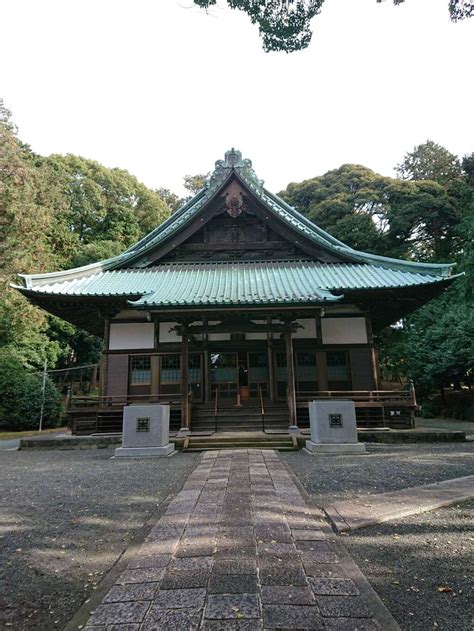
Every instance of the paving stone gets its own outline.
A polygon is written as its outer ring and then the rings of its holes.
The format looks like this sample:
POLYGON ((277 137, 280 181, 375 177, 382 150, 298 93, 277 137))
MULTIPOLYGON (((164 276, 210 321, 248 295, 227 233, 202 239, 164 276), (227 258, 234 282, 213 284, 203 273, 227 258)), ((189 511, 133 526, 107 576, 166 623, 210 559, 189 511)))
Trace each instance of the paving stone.
POLYGON ((112 603, 99 605, 91 617, 88 622, 89 626, 100 625, 126 624, 133 623, 141 623, 151 603, 142 601, 136 602, 112 603))
POLYGON ((258 543, 268 542, 279 543, 291 543, 292 539, 290 529, 284 525, 279 525, 269 526, 257 524, 255 527, 255 536, 258 543))
POLYGON ((161 554, 171 554, 175 551, 180 539, 180 535, 176 535, 172 537, 163 538, 159 540, 145 541, 139 549, 138 556, 147 556, 161 554))
POLYGON ((179 540, 183 533, 184 528, 184 524, 182 524, 171 526, 163 526, 159 523, 149 533, 145 540, 146 543, 153 542, 157 542, 165 540, 179 540))
POLYGON ((298 563, 292 563, 287 560, 278 563, 272 562, 268 562, 262 559, 258 563, 260 582, 263 585, 303 586, 307 585, 306 576, 302 564, 298 563))
POLYGON ((229 559, 235 558, 244 559, 255 559, 256 550, 255 546, 227 546, 225 547, 219 547, 215 555, 216 560, 229 559))
POLYGON ((307 541, 326 540, 326 535, 322 530, 318 529, 305 529, 301 530, 295 529, 290 532, 296 541, 307 541))
POLYGON ((363 600, 357 596, 320 596, 316 595, 316 600, 319 608, 323 616, 334 617, 371 618, 372 614, 363 600))
POLYGON ((142 626, 142 631, 185 631, 194 631, 199 629, 202 616, 202 609, 191 608, 177 609, 164 609, 153 607, 150 611, 145 622, 142 626))
POLYGON ((152 600, 157 592, 160 583, 133 583, 135 584, 121 585, 117 585, 111 588, 103 600, 104 603, 117 602, 152 600))
POLYGON ((159 524, 166 527, 173 528, 177 529, 186 525, 188 521, 188 515, 164 515, 160 520, 159 524))
POLYGON ((254 539, 254 528, 251 526, 221 526, 218 531, 218 539, 221 540, 229 539, 234 540, 254 539))
POLYGON ((142 557, 138 556, 131 560, 128 566, 129 569, 150 568, 161 568, 166 567, 171 559, 172 554, 162 554, 160 555, 153 555, 146 557, 142 557))
POLYGON ((292 586, 263 586, 261 592, 261 599, 263 604, 274 604, 311 605, 315 604, 315 600, 312 592, 310 588, 305 586, 296 587, 292 586))
POLYGON ((304 570, 308 577, 340 578, 346 578, 347 573, 343 566, 338 563, 329 563, 325 564, 317 563, 308 563, 303 559, 304 570))
POLYGON ((121 575, 117 581, 117 584, 121 585, 137 583, 156 582, 160 582, 165 572, 165 568, 145 568, 143 569, 125 570, 121 575))
POLYGON ((324 618, 325 629, 332 629, 336 631, 382 631, 382 628, 379 623, 372 619, 352 618, 346 618, 340 617, 338 618, 324 618))
POLYGON ((213 565, 213 573, 218 574, 232 574, 236 575, 245 574, 257 574, 257 567, 255 559, 239 559, 231 558, 233 559, 216 560, 213 565))
POLYGON ((171 572, 196 571, 203 571, 205 570, 210 571, 213 561, 213 556, 208 556, 206 557, 190 557, 176 558, 172 559, 167 569, 171 572))
POLYGON ((307 506, 293 480, 274 451, 229 451, 202 455, 201 464, 187 480, 182 490, 168 506, 166 512, 150 532, 140 549, 86 625, 92 631, 150 631, 155 629, 225 631, 257 631, 275 629, 336 629, 340 631, 381 631, 376 622, 370 619, 370 611, 341 564, 332 540, 321 528, 321 512, 307 506))
POLYGON ((207 570, 190 570, 174 572, 167 571, 163 578, 161 585, 161 590, 169 590, 189 588, 207 587, 210 576, 210 570, 206 569, 207 570))
POLYGON ((208 589, 209 593, 229 594, 232 593, 255 593, 258 591, 257 584, 257 578, 256 574, 228 574, 212 573, 208 589))
POLYGON ((210 541, 205 538, 202 540, 196 538, 196 540, 188 541, 184 543, 180 543, 175 553, 176 557, 201 557, 199 556, 207 557, 213 554, 215 549, 215 543, 210 541))
POLYGON ((300 630, 307 629, 315 630, 324 629, 324 622, 316 606, 272 605, 263 605, 263 620, 265 629, 286 629, 284 630, 296 629, 300 630))
POLYGON ((252 594, 210 594, 208 600, 204 616, 208 619, 232 619, 259 618, 259 603, 256 595, 252 594))
POLYGON ((351 579, 337 578, 320 578, 310 577, 309 582, 315 594, 320 595, 358 595, 359 591, 355 584, 351 579))
POLYGON ((183 534, 183 539, 202 538, 206 537, 211 538, 215 538, 218 532, 218 526, 212 526, 200 527, 192 525, 188 525, 185 530, 183 534))
POLYGON ((205 631, 260 631, 262 628, 262 623, 258 620, 253 619, 251 620, 205 620, 202 629, 205 631))
POLYGON ((320 541, 297 541, 296 546, 299 550, 304 563, 336 563, 339 559, 332 546, 326 542, 320 541))
POLYGON ((156 608, 173 609, 180 608, 203 607, 206 596, 206 589, 198 588, 200 589, 183 589, 161 590, 153 601, 153 607, 156 608))
POLYGON ((266 542, 264 543, 259 543, 257 546, 257 551, 259 556, 267 556, 267 555, 283 557, 296 557, 296 546, 292 543, 266 542))

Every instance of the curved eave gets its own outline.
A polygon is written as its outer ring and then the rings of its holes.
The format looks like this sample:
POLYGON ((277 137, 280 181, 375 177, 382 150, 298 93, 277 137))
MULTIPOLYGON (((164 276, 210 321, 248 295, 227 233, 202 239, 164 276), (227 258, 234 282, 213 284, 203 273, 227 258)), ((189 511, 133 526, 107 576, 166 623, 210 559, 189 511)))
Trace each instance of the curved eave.
POLYGON ((338 302, 343 296, 329 298, 325 298, 302 300, 297 301, 293 299, 289 300, 273 301, 264 300, 260 301, 254 300, 234 302, 225 302, 221 303, 217 302, 188 302, 184 301, 176 302, 169 301, 163 302, 148 302, 141 299, 138 301, 128 301, 129 305, 138 310, 160 309, 161 310, 181 308, 192 309, 192 308, 207 309, 211 310, 227 308, 233 309, 244 308, 268 308, 293 307, 306 307, 326 305, 329 303, 338 302))
POLYGON ((18 274, 26 288, 90 276, 99 272, 124 268, 144 259, 143 266, 148 265, 147 255, 159 244, 166 243, 198 217, 201 212, 223 191, 232 176, 236 177, 251 193, 255 195, 270 213, 298 233, 301 237, 326 250, 341 260, 348 262, 376 264, 382 267, 416 272, 423 274, 445 278, 449 278, 455 263, 439 264, 420 263, 391 258, 354 250, 314 224, 286 202, 249 178, 238 168, 231 167, 219 183, 208 188, 204 188, 159 226, 120 255, 91 264, 63 271, 41 274, 18 274))

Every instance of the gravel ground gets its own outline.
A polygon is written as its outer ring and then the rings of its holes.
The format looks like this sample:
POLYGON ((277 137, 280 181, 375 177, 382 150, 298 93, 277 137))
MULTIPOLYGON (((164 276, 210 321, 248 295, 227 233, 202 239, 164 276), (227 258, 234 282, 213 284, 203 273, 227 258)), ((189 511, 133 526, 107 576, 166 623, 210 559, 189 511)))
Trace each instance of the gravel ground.
POLYGON ((4 451, 0 453, 0 597, 0 628, 49 630, 63 628, 142 527, 144 523, 171 492, 176 490, 196 464, 200 454, 179 455, 161 460, 111 460, 110 450, 52 451, 4 451))
POLYGON ((306 489, 315 499, 318 504, 370 494, 401 490, 406 488, 470 475, 474 475, 474 441, 465 443, 420 443, 405 445, 395 445, 367 444, 368 454, 356 456, 333 456, 317 457, 301 452, 289 452, 282 455, 306 489))
POLYGON ((474 629, 474 500, 442 509, 355 531, 343 539, 346 548, 404 631, 468 631, 474 629))
MULTIPOLYGON (((474 502, 471 501, 419 515, 415 515, 355 531, 341 539, 354 559, 404 631, 466 631, 474 629, 474 502), (438 591, 445 586, 448 590, 438 591)), ((318 505, 335 500, 399 490, 405 488, 474 474, 474 443, 418 444, 409 445, 367 445, 370 454, 363 456, 315 457, 301 452, 281 454, 318 505)))

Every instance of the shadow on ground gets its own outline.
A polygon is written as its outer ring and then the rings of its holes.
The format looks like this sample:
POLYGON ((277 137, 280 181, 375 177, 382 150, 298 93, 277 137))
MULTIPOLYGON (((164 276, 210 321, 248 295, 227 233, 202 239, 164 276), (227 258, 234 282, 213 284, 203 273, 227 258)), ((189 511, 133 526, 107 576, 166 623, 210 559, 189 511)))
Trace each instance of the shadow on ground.
POLYGON ((0 459, 2 474, 0 482, 0 628, 9 627, 20 631, 24 629, 62 629, 75 612, 90 595, 101 579, 164 500, 185 478, 194 467, 199 456, 194 454, 179 455, 166 459, 111 460, 111 450, 89 451, 69 451, 1 452, 0 459))

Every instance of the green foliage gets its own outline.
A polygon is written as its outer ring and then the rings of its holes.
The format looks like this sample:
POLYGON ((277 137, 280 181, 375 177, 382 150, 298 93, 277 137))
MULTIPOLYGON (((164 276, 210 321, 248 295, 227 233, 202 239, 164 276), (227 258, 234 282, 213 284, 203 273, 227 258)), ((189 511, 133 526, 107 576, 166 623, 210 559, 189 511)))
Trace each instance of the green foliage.
POLYGON ((169 189, 163 187, 156 190, 157 193, 164 202, 169 208, 171 213, 173 213, 182 205, 182 201, 180 197, 174 193, 169 189))
MULTIPOLYGON (((14 354, 1 349, 0 354, 0 427, 3 429, 20 430, 37 429, 39 424, 42 400, 42 377, 28 372, 14 354)), ((60 395, 53 384, 47 379, 45 386, 44 408, 43 415, 43 428, 56 427, 60 420, 62 407, 60 395)))
MULTIPOLYGON (((241 10, 249 16, 252 23, 258 25, 263 48, 266 52, 277 51, 293 52, 308 47, 312 37, 310 22, 321 10, 324 0, 267 0, 263 1, 249 0, 227 0, 228 6, 233 9, 241 10)), ((474 16, 474 2, 470 0, 448 0, 449 11, 452 21, 458 21, 474 16)), ((217 4, 217 0, 194 0, 194 4, 207 10, 217 4)), ((392 0, 395 5, 401 4, 405 0, 392 0)), ((375 0, 378 4, 384 0, 375 0)))
POLYGON ((96 361, 100 342, 69 325, 67 330, 52 324, 54 320, 43 311, 33 306, 8 284, 17 281, 17 274, 22 272, 39 273, 83 265, 117 255, 169 217, 170 209, 157 192, 147 188, 125 170, 109 169, 93 161, 74 156, 53 156, 46 158, 35 155, 30 148, 19 140, 9 112, 0 99, 0 242, 1 246, 0 271, 0 348, 7 348, 24 366, 41 369, 46 358, 50 368, 57 365, 66 366, 82 361, 96 361))
POLYGON ((396 168, 397 172, 402 179, 419 180, 432 180, 441 184, 445 184, 454 180, 454 179, 462 177, 462 173, 461 164, 459 158, 440 145, 428 139, 426 142, 417 146, 410 152, 405 155, 404 159, 396 168))
POLYGON ((426 396, 444 386, 472 382, 474 363, 474 155, 466 156, 462 161, 441 146, 429 141, 407 154, 398 170, 405 180, 384 177, 360 165, 345 165, 324 175, 299 183, 290 184, 280 195, 318 225, 354 248, 381 254, 391 257, 443 262, 457 261, 459 271, 465 274, 452 288, 417 311, 399 326, 386 329, 377 335, 377 345, 383 373, 396 380, 413 379, 420 394, 426 396))
POLYGON ((458 199, 435 181, 407 181, 382 176, 361 165, 346 164, 321 176, 297 184, 292 182, 280 195, 318 225, 354 248, 393 257, 420 258, 427 260, 445 260, 451 253, 455 236, 454 230, 460 219, 458 199))
POLYGON ((206 180, 209 174, 205 174, 185 175, 183 179, 184 181, 184 186, 190 193, 194 195, 200 191, 205 186, 206 180))
POLYGON ((461 299, 458 292, 462 292, 462 287, 458 287, 426 305, 408 319, 405 326, 404 346, 408 376, 414 380, 422 394, 453 384, 459 387, 460 383, 470 381, 474 374, 474 305, 461 299))
POLYGON ((71 155, 61 156, 53 155, 47 161, 61 187, 63 194, 68 201, 68 228, 76 237, 79 244, 84 245, 101 241, 114 241, 125 249, 137 241, 140 237, 149 232, 169 216, 169 208, 157 193, 149 189, 126 171, 117 168, 109 169, 94 161, 71 155))

